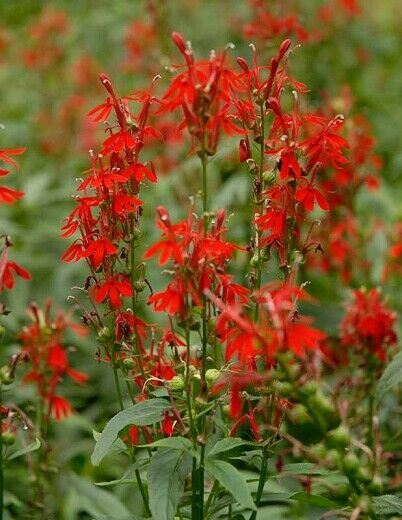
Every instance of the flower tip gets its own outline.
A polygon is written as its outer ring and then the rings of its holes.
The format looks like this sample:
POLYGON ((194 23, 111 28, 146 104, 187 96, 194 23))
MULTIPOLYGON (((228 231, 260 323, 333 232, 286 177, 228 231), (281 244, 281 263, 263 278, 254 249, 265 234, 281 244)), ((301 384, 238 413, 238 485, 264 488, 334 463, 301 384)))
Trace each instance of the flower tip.
POLYGON ((186 50, 186 45, 185 41, 183 37, 180 33, 176 32, 172 32, 172 39, 174 43, 180 51, 180 52, 184 53, 186 50))

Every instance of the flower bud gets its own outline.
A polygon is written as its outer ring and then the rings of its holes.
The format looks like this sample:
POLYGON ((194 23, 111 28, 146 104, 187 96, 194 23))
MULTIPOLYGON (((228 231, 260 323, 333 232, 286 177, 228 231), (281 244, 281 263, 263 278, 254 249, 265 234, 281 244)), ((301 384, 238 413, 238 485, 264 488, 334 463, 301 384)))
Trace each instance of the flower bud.
POLYGON ((274 183, 276 179, 276 175, 274 171, 264 171, 262 175, 263 182, 267 185, 269 186, 273 184, 274 183))
POLYGON ((16 439, 15 435, 11 432, 9 431, 6 431, 2 432, 2 443, 7 446, 10 446, 14 444, 16 439))
POLYGON ((131 370, 135 368, 136 364, 134 359, 130 357, 129 358, 125 358, 123 361, 123 367, 127 370, 131 370))
POLYGON ((250 260, 250 266, 254 268, 257 268, 259 264, 260 259, 259 258, 258 252, 254 254, 250 260))
POLYGON ((219 378, 221 374, 219 370, 212 368, 213 369, 208 369, 205 373, 205 378, 208 388, 211 388, 214 384, 219 378))
POLYGON ((135 291, 137 292, 141 292, 145 289, 146 285, 146 282, 143 280, 138 280, 134 282, 133 286, 135 291))
POLYGON ((343 449, 349 446, 351 439, 350 432, 345 426, 341 425, 338 427, 328 432, 326 441, 327 441, 328 446, 338 449, 343 449))
POLYGON ((358 470, 360 466, 360 462, 358 457, 357 457, 355 453, 351 452, 349 452, 344 456, 343 461, 343 469, 346 475, 354 475, 358 470))
POLYGON ((14 379, 12 375, 10 367, 6 365, 0 368, 0 382, 5 385, 9 385, 13 383, 14 379))
POLYGON ((110 328, 105 326, 98 331, 98 335, 97 337, 99 342, 102 343, 107 343, 112 337, 112 333, 110 329, 110 328))
POLYGON ((185 387, 185 382, 182 376, 180 375, 175 375, 168 383, 168 387, 171 393, 175 396, 181 396, 185 387))

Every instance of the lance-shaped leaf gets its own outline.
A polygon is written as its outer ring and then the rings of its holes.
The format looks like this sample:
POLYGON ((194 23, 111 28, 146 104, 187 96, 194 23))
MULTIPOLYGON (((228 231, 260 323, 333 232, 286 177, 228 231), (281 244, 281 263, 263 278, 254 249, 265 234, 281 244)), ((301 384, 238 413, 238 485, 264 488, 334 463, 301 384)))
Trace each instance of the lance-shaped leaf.
POLYGON ((167 449, 163 448, 158 450, 153 456, 150 463, 147 476, 150 508, 153 518, 160 520, 172 520, 175 516, 176 510, 183 492, 185 480, 191 470, 192 464, 192 457, 186 452, 175 449, 167 449))
POLYGON ((163 399, 151 399, 136 404, 118 413, 108 422, 98 438, 91 459, 93 465, 98 465, 107 454, 118 436, 121 430, 130 425, 145 426, 153 424, 161 420, 164 412, 171 407, 170 403, 163 399))
POLYGON ((220 460, 206 458, 205 468, 210 475, 218 481, 220 485, 228 491, 238 503, 250 509, 256 509, 251 493, 246 480, 240 472, 233 466, 227 462, 220 460))

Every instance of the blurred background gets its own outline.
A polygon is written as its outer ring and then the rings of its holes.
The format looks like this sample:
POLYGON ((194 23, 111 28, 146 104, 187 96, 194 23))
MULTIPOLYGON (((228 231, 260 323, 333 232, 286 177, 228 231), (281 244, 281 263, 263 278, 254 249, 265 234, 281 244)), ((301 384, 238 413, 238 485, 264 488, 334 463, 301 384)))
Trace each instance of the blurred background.
MULTIPOLYGON (((343 111, 345 98, 354 99, 352 112, 364 115, 372 125, 376 153, 382 162, 380 189, 374 193, 366 190, 356 202, 363 233, 368 221, 379 218, 388 225, 387 233, 381 226, 368 244, 367 254, 372 264, 369 283, 381 284, 391 240, 397 241, 402 215, 402 12, 400 0, 365 0, 360 2, 344 0, 296 0, 268 3, 279 20, 289 15, 297 17, 288 28, 264 32, 266 27, 255 27, 255 0, 79 0, 19 0, 0 2, 0 147, 28 147, 20 162, 21 170, 12 176, 13 186, 26 192, 25 198, 12 207, 1 206, 0 229, 14 238, 13 258, 33 274, 33 282, 17 281, 15 289, 4 297, 12 313, 7 318, 7 327, 16 332, 25 321, 25 308, 31 300, 42 304, 50 296, 59 308, 72 308, 67 299, 74 286, 82 286, 87 275, 85 264, 65 264, 59 259, 69 242, 59 237, 62 220, 71 210, 77 181, 89 166, 89 150, 98 148, 101 136, 100 131, 85 115, 106 97, 97 76, 103 71, 111 76, 119 94, 128 94, 139 87, 147 87, 154 76, 160 74, 162 87, 169 77, 168 66, 180 58, 169 38, 174 29, 192 41, 197 56, 207 56, 211 49, 222 49, 229 41, 236 46, 231 55, 251 57, 250 42, 263 49, 267 57, 287 35, 301 44, 291 57, 291 75, 309 86, 308 102, 313 107, 323 98, 339 99, 339 112, 343 111)), ((97 481, 121 475, 121 469, 112 465, 99 470, 90 466, 87 455, 93 447, 92 429, 115 411, 115 396, 109 391, 107 367, 94 363, 94 339, 73 343, 79 350, 72 363, 90 373, 90 382, 83 388, 67 388, 76 409, 86 411, 54 427, 59 444, 58 464, 67 470, 59 477, 62 486, 68 470, 97 481)), ((144 249, 156 237, 154 227, 155 201, 162 201, 175 217, 184 217, 187 198, 197 185, 198 163, 186 146, 164 151, 156 167, 160 182, 145 194, 144 249)), ((224 142, 211 164, 210 174, 214 207, 244 205, 247 182, 244 171, 230 158, 236 156, 237 144, 224 142)), ((341 310, 339 289, 336 279, 317 280, 316 290, 322 303, 315 313, 320 325, 327 329, 336 325, 341 310)), ((394 276, 387 280, 386 291, 395 307, 402 309, 401 276, 394 276)), ((235 225, 242 217, 238 213, 232 220, 231 233, 236 240, 242 241, 244 227, 235 225)), ((65 499, 71 513, 78 495, 70 481, 65 499)), ((148 275, 156 285, 163 280, 156 265, 152 264, 148 275)), ((11 336, 0 357, 13 353, 15 345, 11 336)), ((29 388, 20 394, 21 401, 29 398, 29 388)), ((82 495, 83 483, 75 481, 82 495)), ((123 496, 128 493, 124 488, 118 492, 123 496)))

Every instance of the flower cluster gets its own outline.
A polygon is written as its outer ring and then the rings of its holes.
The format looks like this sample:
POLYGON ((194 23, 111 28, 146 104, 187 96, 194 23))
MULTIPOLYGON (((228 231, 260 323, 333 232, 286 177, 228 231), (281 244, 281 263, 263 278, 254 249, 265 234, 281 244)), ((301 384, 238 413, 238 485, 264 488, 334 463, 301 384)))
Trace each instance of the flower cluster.
MULTIPOLYGON (((27 280, 31 279, 30 273, 15 262, 9 259, 9 248, 12 244, 10 238, 7 236, 3 236, 4 240, 4 247, 0 257, 0 292, 6 289, 12 289, 14 285, 14 281, 15 275, 27 280)), ((23 197, 24 193, 3 185, 0 188, 0 204, 13 204, 23 197)), ((18 164, 13 157, 20 155, 26 150, 23 148, 15 148, 13 149, 0 149, 0 162, 4 163, 6 166, 10 166, 18 169, 18 164)), ((4 177, 9 174, 9 170, 5 168, 0 168, 0 176, 4 177)))
POLYGON ((21 353, 30 364, 30 371, 24 376, 24 381, 34 383, 43 404, 44 417, 47 421, 52 416, 58 420, 70 414, 72 409, 69 401, 58 393, 58 388, 64 376, 68 376, 77 383, 82 384, 87 380, 88 376, 84 373, 73 369, 69 363, 67 349, 63 344, 63 337, 68 329, 80 334, 84 333, 85 329, 73 323, 61 313, 53 318, 51 312, 51 306, 49 302, 43 311, 34 304, 30 305, 29 314, 32 323, 24 327, 18 336, 21 343, 21 353))
POLYGON ((354 291, 352 301, 347 308, 345 316, 342 321, 340 326, 341 334, 341 345, 364 356, 371 355, 375 356, 382 364, 389 357, 390 349, 397 341, 397 337, 395 329, 396 315, 388 306, 384 301, 380 291, 377 289, 360 289, 354 291))

